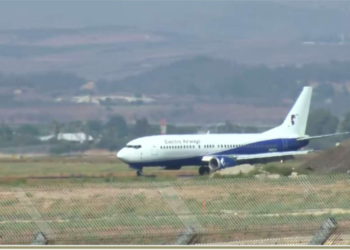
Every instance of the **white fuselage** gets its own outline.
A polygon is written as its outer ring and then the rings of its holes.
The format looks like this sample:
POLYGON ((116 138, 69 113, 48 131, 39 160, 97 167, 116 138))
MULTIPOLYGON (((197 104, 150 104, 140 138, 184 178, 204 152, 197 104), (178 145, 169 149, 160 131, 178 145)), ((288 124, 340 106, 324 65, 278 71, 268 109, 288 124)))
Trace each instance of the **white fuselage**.
POLYGON ((288 142, 284 143, 286 141, 295 140, 292 138, 280 138, 264 134, 265 133, 257 134, 207 134, 185 135, 160 135, 143 137, 131 141, 121 150, 117 154, 118 158, 132 166, 152 166, 180 165, 195 165, 203 156, 221 154, 254 154, 258 153, 284 151, 289 150, 288 142))
POLYGON ((181 135, 162 135, 142 137, 131 141, 122 149, 118 152, 117 157, 134 168, 141 169, 146 166, 152 166, 179 167, 187 165, 202 165, 209 160, 209 166, 220 168, 221 167, 234 166, 238 161, 259 159, 298 154, 297 150, 308 144, 305 133, 312 91, 312 87, 304 87, 301 93, 290 111, 281 125, 271 129, 262 133, 248 134, 203 134, 181 135))

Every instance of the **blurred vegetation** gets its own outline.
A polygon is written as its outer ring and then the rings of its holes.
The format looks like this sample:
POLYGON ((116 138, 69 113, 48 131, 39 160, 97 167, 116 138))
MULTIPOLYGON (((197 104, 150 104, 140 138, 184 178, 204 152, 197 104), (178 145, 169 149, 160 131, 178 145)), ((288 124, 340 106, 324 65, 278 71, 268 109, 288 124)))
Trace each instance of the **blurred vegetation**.
POLYGON ((308 125, 306 133, 310 135, 317 135, 334 133, 337 130, 339 122, 339 119, 329 111, 324 109, 316 109, 318 110, 313 110, 310 114, 308 120, 308 125))
MULTIPOLYGON (((96 82, 96 93, 113 93, 123 91, 133 93, 137 90, 136 97, 145 94, 156 94, 210 96, 213 100, 229 98, 235 98, 241 102, 247 102, 257 105, 276 105, 276 98, 280 101, 284 100, 289 105, 299 93, 302 86, 310 84, 315 85, 312 105, 319 108, 311 110, 306 134, 313 135, 327 134, 339 131, 350 131, 349 92, 346 85, 350 80, 350 62, 343 62, 333 61, 326 63, 311 63, 297 66, 289 65, 280 66, 273 68, 262 65, 243 65, 222 60, 203 56, 198 56, 193 58, 180 61, 160 67, 148 72, 118 81, 101 80, 96 82), (346 112, 345 117, 339 115, 346 112)), ((128 124, 122 116, 114 114, 105 121, 96 120, 86 121, 74 121, 63 123, 54 121, 50 124, 26 124, 22 125, 10 124, 0 124, 0 147, 15 147, 20 146, 50 144, 52 153, 62 153, 78 151, 94 148, 101 148, 111 150, 117 150, 130 140, 135 138, 159 133, 159 126, 150 123, 147 118, 139 118, 132 124, 128 124), (81 143, 61 142, 54 140, 47 142, 41 142, 38 138, 45 135, 63 133, 76 133, 83 132, 93 137, 94 141, 81 143)), ((17 75, 0 73, 0 84, 4 89, 0 96, 0 106, 7 107, 14 105, 26 105, 14 95, 14 90, 24 91, 30 89, 51 97, 56 97, 62 94, 69 95, 82 93, 81 86, 88 81, 72 73, 48 72, 17 75)), ((189 125, 184 126, 168 125, 168 134, 182 134, 203 132, 228 133, 250 133, 261 132, 262 128, 242 126, 227 121, 222 124, 205 128, 189 125)), ((318 149, 332 146, 337 142, 348 137, 344 136, 327 138, 311 141, 311 147, 318 149)))
MULTIPOLYGON (((42 145, 46 145, 50 147, 50 152, 54 154, 63 154, 73 152, 80 152, 92 149, 106 149, 112 151, 118 150, 131 140, 142 136, 155 135, 160 133, 160 129, 158 124, 152 124, 145 118, 138 119, 133 123, 127 123, 123 116, 116 114, 109 117, 106 121, 97 120, 81 121, 73 121, 64 123, 55 121, 50 124, 26 124, 20 125, 0 124, 0 150, 5 148, 14 147, 42 145), (93 137, 93 141, 76 142, 62 141, 55 138, 60 133, 84 133, 93 137), (39 137, 51 135, 55 137, 46 141, 41 141, 39 137)), ((307 134, 312 135, 317 135, 334 133, 338 131, 350 131, 350 112, 343 118, 339 118, 326 109, 317 109, 310 111, 307 134)), ((167 134, 187 134, 206 133, 210 130, 210 133, 254 133, 261 132, 269 128, 259 128, 251 126, 241 126, 227 121, 223 123, 207 127, 189 125, 177 126, 171 123, 167 127, 167 134)), ((311 148, 322 149, 332 147, 337 142, 348 138, 350 136, 338 136, 334 137, 328 137, 310 141, 311 148)))
MULTIPOLYGON (((55 92, 60 93, 64 92, 65 93, 77 91, 86 81, 84 78, 79 77, 72 73, 68 73, 58 72, 51 71, 51 72, 40 73, 16 74, 18 75, 8 74, 0 74, 0 85, 4 88, 8 87, 13 89, 18 88, 32 89, 36 90, 40 93, 53 93, 55 92)), ((4 100, 0 101, 3 102, 4 100)))
MULTIPOLYGON (((171 64, 162 66, 147 72, 120 80, 112 80, 100 79, 96 81, 96 93, 103 94, 121 92, 135 93, 139 96, 145 94, 193 95, 198 96, 210 96, 214 98, 227 97, 234 97, 240 100, 258 103, 273 104, 281 100, 294 98, 299 93, 302 86, 311 84, 315 86, 315 93, 313 102, 331 102, 340 107, 344 99, 348 103, 349 92, 345 84, 350 81, 350 61, 332 61, 325 63, 312 63, 301 65, 286 65, 274 67, 269 67, 265 65, 246 65, 204 56, 198 56, 193 58, 178 61, 171 64)), ((73 73, 55 72, 48 72, 21 74, 5 74, 0 72, 0 86, 9 89, 30 89, 56 97, 63 94, 69 94, 86 93, 80 87, 89 81, 73 73)), ((7 93, 1 94, 0 107, 20 102, 7 93)), ((108 101, 104 104, 109 105, 108 101)))
MULTIPOLYGON (((101 81, 100 90, 104 92, 117 91, 128 91, 133 93, 136 89, 142 93, 150 94, 161 93, 181 95, 199 95, 222 96, 229 96, 241 98, 261 98, 267 102, 277 99, 292 98, 299 93, 301 87, 313 83, 319 84, 315 87, 315 98, 321 101, 327 98, 332 98, 335 94, 331 83, 344 83, 350 80, 350 62, 343 62, 333 61, 326 63, 312 63, 301 65, 290 65, 280 66, 273 68, 263 65, 244 65, 204 56, 198 56, 193 58, 176 62, 172 64, 160 67, 148 72, 118 81, 101 81)), ((344 95, 348 95, 348 91, 345 87, 341 92, 344 95)))

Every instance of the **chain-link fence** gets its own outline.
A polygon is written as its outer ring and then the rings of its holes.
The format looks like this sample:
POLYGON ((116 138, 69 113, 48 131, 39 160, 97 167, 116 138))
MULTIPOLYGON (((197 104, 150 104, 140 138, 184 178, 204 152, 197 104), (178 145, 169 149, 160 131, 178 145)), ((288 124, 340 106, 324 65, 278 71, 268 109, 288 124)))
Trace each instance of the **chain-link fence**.
POLYGON ((307 244, 327 218, 334 217, 338 224, 337 229, 325 244, 350 244, 350 178, 345 175, 334 175, 330 176, 313 176, 293 178, 281 177, 277 179, 235 178, 204 178, 182 179, 171 181, 158 181, 141 177, 139 181, 92 184, 71 184, 67 186, 20 187, 14 188, 0 187, 0 243, 5 244, 31 244, 36 233, 43 232, 48 239, 49 244, 177 244, 188 235, 196 235, 190 243, 205 244, 213 243, 246 244, 307 244))

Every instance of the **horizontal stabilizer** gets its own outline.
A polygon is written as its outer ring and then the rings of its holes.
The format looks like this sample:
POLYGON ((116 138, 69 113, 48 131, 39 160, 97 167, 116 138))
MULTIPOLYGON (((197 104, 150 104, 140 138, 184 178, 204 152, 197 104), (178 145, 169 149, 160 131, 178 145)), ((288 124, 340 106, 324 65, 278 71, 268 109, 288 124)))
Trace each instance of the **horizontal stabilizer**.
POLYGON ((303 140, 309 140, 322 138, 327 137, 336 136, 350 134, 350 132, 341 132, 337 133, 327 134, 322 135, 310 136, 306 135, 302 137, 300 137, 296 140, 302 141, 303 140))
POLYGON ((258 159, 283 157, 299 155, 304 155, 310 152, 312 152, 312 150, 304 150, 302 151, 293 151, 279 152, 263 153, 255 154, 237 155, 233 157, 235 157, 237 161, 250 160, 258 159))

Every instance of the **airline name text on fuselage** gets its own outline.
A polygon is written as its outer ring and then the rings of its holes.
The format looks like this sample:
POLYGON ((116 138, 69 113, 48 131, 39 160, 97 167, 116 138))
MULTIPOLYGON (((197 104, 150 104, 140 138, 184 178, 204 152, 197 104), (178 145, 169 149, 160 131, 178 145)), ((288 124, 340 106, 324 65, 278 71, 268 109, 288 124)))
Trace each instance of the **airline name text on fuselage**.
POLYGON ((184 139, 182 140, 164 140, 164 143, 167 144, 200 144, 200 140, 192 140, 184 139))

